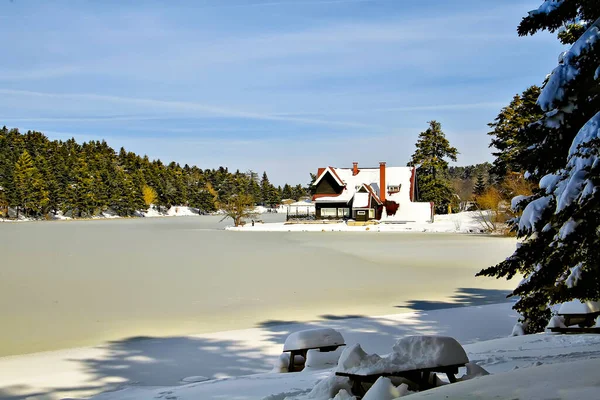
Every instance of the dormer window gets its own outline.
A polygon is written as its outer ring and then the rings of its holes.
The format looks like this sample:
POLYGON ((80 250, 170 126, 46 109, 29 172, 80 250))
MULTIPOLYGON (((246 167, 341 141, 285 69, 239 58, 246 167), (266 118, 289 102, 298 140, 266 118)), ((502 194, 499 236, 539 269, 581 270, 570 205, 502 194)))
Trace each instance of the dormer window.
POLYGON ((400 191, 401 185, 388 185, 387 188, 387 192, 390 194, 398 193, 400 191))

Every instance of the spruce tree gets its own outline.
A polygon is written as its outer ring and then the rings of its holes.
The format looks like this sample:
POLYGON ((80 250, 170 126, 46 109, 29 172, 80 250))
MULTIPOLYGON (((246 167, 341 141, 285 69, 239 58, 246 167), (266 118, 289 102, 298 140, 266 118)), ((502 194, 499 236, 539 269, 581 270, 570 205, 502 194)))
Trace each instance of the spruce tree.
POLYGON ((486 190, 486 186, 483 174, 478 174, 476 183, 473 190, 473 194, 477 196, 478 196, 482 195, 485 191, 486 190))
POLYGON ((526 277, 511 294, 521 297, 514 307, 528 324, 528 331, 533 332, 543 330, 551 313, 548 306, 577 298, 584 300, 600 300, 600 257, 598 257, 600 221, 600 164, 600 10, 596 1, 570 0, 561 2, 547 1, 523 19, 518 29, 519 35, 532 34, 540 30, 554 31, 566 25, 568 35, 558 33, 561 40, 574 43, 571 48, 560 56, 559 63, 547 80, 538 99, 538 103, 544 113, 539 120, 523 129, 524 135, 539 138, 528 153, 528 160, 518 160, 526 167, 528 179, 538 183, 538 189, 530 196, 520 196, 513 199, 513 208, 523 212, 522 216, 514 220, 513 227, 523 240, 512 256, 499 264, 481 271, 479 275, 510 278, 520 273, 526 277))
POLYGON ((487 125, 494 130, 488 133, 492 138, 490 146, 498 150, 492 153, 496 158, 491 173, 503 177, 510 171, 517 172, 526 170, 529 164, 523 166, 523 162, 529 160, 529 147, 538 142, 541 138, 537 135, 530 136, 526 133, 537 133, 537 131, 530 132, 526 129, 528 125, 535 122, 541 118, 542 111, 536 102, 541 89, 535 85, 528 88, 520 95, 515 95, 509 105, 503 108, 492 124, 487 125))
POLYGON ((273 188, 270 182, 266 172, 263 172, 262 178, 260 183, 261 191, 261 196, 260 201, 263 206, 266 206, 270 204, 273 197, 273 188))
POLYGON ((416 150, 411 160, 408 165, 417 167, 417 186, 420 201, 434 201, 437 213, 446 213, 448 205, 452 201, 453 191, 447 178, 448 162, 444 159, 447 158, 456 162, 458 153, 457 149, 451 146, 441 129, 441 124, 436 121, 429 121, 429 127, 426 131, 419 133, 419 138, 416 144, 416 150))
POLYGON ((25 150, 16 162, 14 170, 14 177, 18 206, 22 207, 26 215, 30 215, 39 216, 44 210, 49 201, 48 197, 48 193, 46 189, 41 175, 35 165, 29 153, 25 150))

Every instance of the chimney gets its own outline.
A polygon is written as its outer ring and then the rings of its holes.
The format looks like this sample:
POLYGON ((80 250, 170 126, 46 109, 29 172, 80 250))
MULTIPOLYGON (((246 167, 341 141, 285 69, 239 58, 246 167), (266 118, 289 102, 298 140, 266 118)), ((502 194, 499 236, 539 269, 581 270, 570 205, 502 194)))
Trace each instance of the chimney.
POLYGON ((386 173, 385 175, 386 162, 380 162, 380 192, 379 196, 381 201, 384 202, 386 201, 386 193, 387 189, 386 182, 386 173))
POLYGON ((359 171, 358 168, 358 162, 353 162, 353 170, 352 174, 353 176, 357 175, 359 171))

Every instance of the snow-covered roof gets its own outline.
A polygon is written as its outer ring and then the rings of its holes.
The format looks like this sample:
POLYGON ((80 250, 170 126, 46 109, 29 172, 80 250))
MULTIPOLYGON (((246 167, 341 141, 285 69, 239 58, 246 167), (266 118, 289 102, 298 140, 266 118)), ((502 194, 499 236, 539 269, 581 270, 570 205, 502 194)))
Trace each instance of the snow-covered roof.
POLYGON ((367 208, 369 207, 369 203, 370 193, 364 192, 360 192, 362 193, 355 193, 353 207, 356 208, 367 208))
MULTIPOLYGON (((327 173, 330 173, 333 178, 344 188, 341 194, 337 195, 323 196, 315 196, 314 200, 319 203, 324 202, 349 202, 354 197, 356 200, 355 193, 364 185, 368 185, 374 194, 378 201, 381 196, 380 168, 359 168, 357 174, 353 175, 353 168, 342 168, 326 167, 319 175, 314 184, 316 186, 327 173)), ((412 189, 411 182, 411 178, 413 174, 413 167, 389 167, 385 166, 385 191, 388 186, 400 186, 400 192, 385 195, 386 199, 400 203, 410 202, 410 194, 412 189)))

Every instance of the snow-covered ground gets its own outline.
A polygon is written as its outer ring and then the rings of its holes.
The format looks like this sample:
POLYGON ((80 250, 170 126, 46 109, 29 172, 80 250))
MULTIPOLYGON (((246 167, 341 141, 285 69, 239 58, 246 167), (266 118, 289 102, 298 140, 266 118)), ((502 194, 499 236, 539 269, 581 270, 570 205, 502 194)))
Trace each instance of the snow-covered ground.
POLYGON ((298 232, 342 232, 427 232, 450 233, 485 233, 485 227, 482 221, 482 213, 474 211, 445 215, 439 215, 435 216, 434 222, 381 223, 376 225, 360 226, 350 226, 344 222, 330 223, 287 223, 283 222, 275 223, 257 223, 253 226, 247 224, 242 227, 227 227, 226 229, 234 231, 253 231, 298 232))
MULTIPOLYGON (((275 323, 252 329, 168 338, 134 338, 91 348, 83 348, 0 358, 0 398, 30 398, 50 399, 84 397, 111 390, 95 398, 105 400, 162 398, 181 399, 257 399, 282 400, 286 397, 306 395, 321 380, 333 374, 331 369, 306 371, 288 374, 269 373, 282 350, 286 338, 291 332, 314 327, 331 327, 341 332, 349 346, 358 342, 368 353, 387 354, 399 337, 418 334, 453 336, 464 346, 470 360, 478 363, 493 374, 508 372, 524 378, 497 376, 503 384, 508 380, 514 383, 508 392, 513 396, 496 398, 512 398, 520 386, 527 391, 529 379, 558 390, 561 380, 544 378, 557 373, 556 368, 549 367, 538 377, 538 365, 587 360, 564 371, 585 386, 600 386, 585 369, 600 367, 600 335, 537 335, 506 338, 517 317, 510 308, 510 303, 491 305, 408 313, 378 317, 342 319, 336 317, 311 323, 279 325, 275 323)), ((437 389, 458 391, 460 387, 471 387, 483 377, 471 381, 437 389)), ((501 385, 491 381, 484 386, 495 387, 501 385)), ((453 392, 453 398, 466 398, 453 392)), ((431 396, 433 391, 418 394, 431 396)))

